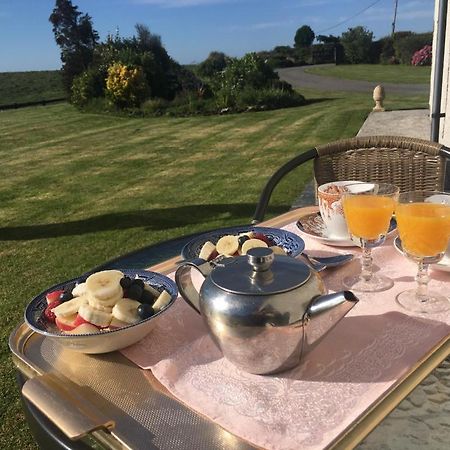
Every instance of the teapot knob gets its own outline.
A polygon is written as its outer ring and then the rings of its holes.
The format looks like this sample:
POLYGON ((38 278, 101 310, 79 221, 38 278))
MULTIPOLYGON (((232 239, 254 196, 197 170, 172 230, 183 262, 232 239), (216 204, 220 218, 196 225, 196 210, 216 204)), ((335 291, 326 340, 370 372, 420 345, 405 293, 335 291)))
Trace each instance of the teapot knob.
POLYGON ((259 272, 266 271, 269 269, 273 262, 275 257, 272 249, 264 247, 257 247, 249 250, 247 253, 248 262, 252 267, 255 272, 259 272))

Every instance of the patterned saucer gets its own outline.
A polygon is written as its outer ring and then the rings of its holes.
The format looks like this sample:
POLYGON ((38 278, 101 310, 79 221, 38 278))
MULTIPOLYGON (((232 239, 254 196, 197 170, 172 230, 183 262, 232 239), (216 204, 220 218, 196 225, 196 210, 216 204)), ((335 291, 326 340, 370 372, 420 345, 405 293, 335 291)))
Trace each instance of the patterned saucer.
MULTIPOLYGON (((435 264, 431 264, 430 267, 433 269, 446 272, 450 272, 450 255, 447 249, 447 252, 442 259, 442 260, 435 264)), ((396 237, 394 241, 394 245, 396 249, 397 250, 401 253, 403 254, 402 244, 401 241, 400 237, 396 237)))
MULTIPOLYGON (((313 212, 315 213, 308 214, 300 218, 296 224, 300 231, 310 237, 324 244, 339 247, 349 247, 358 246, 358 243, 350 238, 334 238, 328 236, 328 231, 319 212, 313 212)), ((388 232, 388 236, 395 232, 397 227, 396 221, 392 217, 388 232)))

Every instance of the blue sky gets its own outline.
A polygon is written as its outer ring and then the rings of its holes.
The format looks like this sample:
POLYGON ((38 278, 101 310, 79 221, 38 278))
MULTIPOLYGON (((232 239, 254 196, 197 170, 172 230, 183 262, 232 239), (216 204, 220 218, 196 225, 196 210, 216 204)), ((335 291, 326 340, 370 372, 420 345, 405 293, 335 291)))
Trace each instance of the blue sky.
MULTIPOLYGON (((293 45, 294 33, 301 25, 308 24, 316 34, 328 34, 339 35, 350 27, 361 25, 374 32, 375 39, 390 34, 395 0, 145 0, 71 0, 81 12, 90 14, 93 19, 94 27, 103 39, 118 28, 121 36, 130 36, 134 34, 134 25, 139 22, 147 25, 153 33, 159 34, 166 49, 173 58, 182 64, 203 61, 212 50, 222 51, 231 56, 241 56, 250 51, 268 50, 278 45, 293 45), (361 11, 373 4, 367 11, 361 11)), ((55 4, 54 0, 0 0, 0 72, 11 71, 56 69, 60 67, 59 50, 55 43, 48 18, 55 4)), ((396 30, 431 31, 433 26, 434 0, 398 0, 398 9, 396 30)))

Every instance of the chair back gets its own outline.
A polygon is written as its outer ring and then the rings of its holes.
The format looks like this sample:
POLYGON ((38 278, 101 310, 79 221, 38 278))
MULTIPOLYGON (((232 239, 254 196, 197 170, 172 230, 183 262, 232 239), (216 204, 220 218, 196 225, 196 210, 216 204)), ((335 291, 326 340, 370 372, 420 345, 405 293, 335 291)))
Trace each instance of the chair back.
POLYGON ((370 181, 382 183, 391 183, 397 185, 401 192, 413 190, 444 190, 445 168, 446 159, 442 153, 442 144, 413 138, 390 136, 373 136, 369 137, 359 137, 337 141, 316 147, 318 155, 314 160, 314 172, 317 185, 335 181, 353 180, 358 181, 370 181))

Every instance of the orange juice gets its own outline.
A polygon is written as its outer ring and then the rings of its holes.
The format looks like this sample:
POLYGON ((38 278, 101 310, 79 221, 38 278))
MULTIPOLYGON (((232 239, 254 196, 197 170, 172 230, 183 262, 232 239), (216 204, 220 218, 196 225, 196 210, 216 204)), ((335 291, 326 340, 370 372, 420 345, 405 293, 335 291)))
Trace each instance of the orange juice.
POLYGON ((446 205, 429 203, 402 203, 397 206, 396 210, 396 214, 399 232, 403 247, 410 255, 421 257, 429 257, 436 256, 441 253, 445 252, 450 238, 450 206, 446 205))
POLYGON ((348 228, 351 234, 357 238, 370 239, 378 239, 381 235, 385 235, 388 230, 391 217, 395 207, 395 201, 392 197, 388 197, 376 195, 359 195, 351 196, 345 196, 343 204, 344 213, 348 228))

